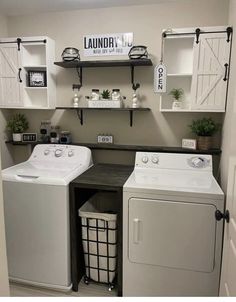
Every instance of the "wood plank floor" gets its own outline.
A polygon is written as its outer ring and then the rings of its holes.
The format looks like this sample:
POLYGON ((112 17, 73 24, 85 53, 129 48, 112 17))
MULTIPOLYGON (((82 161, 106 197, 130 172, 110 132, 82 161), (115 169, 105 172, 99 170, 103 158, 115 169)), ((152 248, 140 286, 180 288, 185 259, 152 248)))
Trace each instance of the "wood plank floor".
POLYGON ((117 296, 117 292, 114 288, 110 293, 107 286, 106 285, 91 283, 89 285, 85 285, 83 281, 81 281, 79 285, 79 291, 77 292, 69 291, 71 292, 63 292, 45 289, 36 287, 23 285, 16 283, 11 283, 10 286, 10 293, 11 297, 108 297, 117 296))

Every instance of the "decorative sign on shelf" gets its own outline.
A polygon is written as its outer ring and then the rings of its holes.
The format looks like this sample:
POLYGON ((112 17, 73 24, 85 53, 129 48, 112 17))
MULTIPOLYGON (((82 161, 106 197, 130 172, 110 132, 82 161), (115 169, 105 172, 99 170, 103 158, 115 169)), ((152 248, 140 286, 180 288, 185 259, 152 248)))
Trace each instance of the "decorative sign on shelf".
POLYGON ((154 72, 154 92, 157 93, 165 93, 166 91, 166 69, 165 65, 161 64, 159 64, 159 65, 155 67, 154 72))
POLYGON ((22 136, 22 142, 37 142, 37 133, 23 133, 22 136))
POLYGON ((99 134, 97 137, 97 141, 98 143, 113 144, 114 140, 113 135, 108 134, 110 135, 99 134))
POLYGON ((88 35, 84 36, 83 39, 84 56, 98 56, 121 55, 128 55, 130 49, 133 45, 133 33, 115 33, 111 34, 106 34, 88 35))
POLYGON ((182 139, 182 148, 190 149, 194 149, 194 151, 197 147, 197 143, 196 139, 182 139))

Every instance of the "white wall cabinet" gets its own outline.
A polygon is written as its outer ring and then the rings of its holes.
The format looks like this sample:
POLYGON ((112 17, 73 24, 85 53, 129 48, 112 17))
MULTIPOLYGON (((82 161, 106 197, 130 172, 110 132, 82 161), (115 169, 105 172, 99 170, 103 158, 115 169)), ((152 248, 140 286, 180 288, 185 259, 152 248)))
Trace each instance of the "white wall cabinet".
POLYGON ((167 33, 164 39, 164 46, 163 61, 167 68, 167 92, 160 95, 160 112, 225 112, 227 93, 229 70, 230 51, 232 34, 227 35, 227 27, 203 27, 198 38, 195 32, 195 28, 173 29, 167 33), (172 109, 173 98, 168 93, 174 88, 181 88, 185 91, 182 100, 182 108, 177 110, 172 109))
POLYGON ((11 38, 0 40, 0 108, 11 108, 34 109, 54 109, 56 106, 56 94, 55 71, 54 61, 55 59, 55 44, 53 40, 47 37, 41 36, 39 37, 20 37, 21 41, 18 46, 17 38, 11 38), (29 84, 29 71, 42 71, 46 73, 46 86, 42 87, 31 87, 29 84))

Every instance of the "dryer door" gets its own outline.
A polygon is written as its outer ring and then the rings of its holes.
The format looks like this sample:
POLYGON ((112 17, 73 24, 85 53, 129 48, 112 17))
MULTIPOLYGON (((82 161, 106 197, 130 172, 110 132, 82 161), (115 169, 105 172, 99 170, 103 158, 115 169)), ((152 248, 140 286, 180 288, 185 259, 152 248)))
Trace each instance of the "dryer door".
POLYGON ((129 202, 129 258, 131 262, 162 266, 187 270, 191 270, 205 272, 211 272, 214 268, 215 244, 216 231, 215 206, 211 204, 189 203, 183 202, 132 198, 131 198, 129 202))

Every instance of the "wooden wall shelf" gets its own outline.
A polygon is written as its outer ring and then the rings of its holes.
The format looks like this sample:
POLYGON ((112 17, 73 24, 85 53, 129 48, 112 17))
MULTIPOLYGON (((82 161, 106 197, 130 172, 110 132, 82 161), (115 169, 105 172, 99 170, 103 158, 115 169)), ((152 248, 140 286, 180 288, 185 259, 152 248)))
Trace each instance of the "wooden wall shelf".
POLYGON ((151 60, 149 59, 131 59, 129 60, 110 60, 84 61, 68 61, 54 62, 55 65, 65 68, 76 68, 80 67, 84 68, 101 67, 116 67, 135 66, 152 66, 153 64, 151 60))
POLYGON ((133 112, 145 112, 150 111, 150 108, 105 108, 101 107, 99 108, 81 107, 56 107, 56 109, 61 110, 76 110, 81 125, 83 125, 83 120, 84 120, 83 116, 83 112, 86 111, 92 111, 96 110, 101 111, 107 110, 105 111, 116 111, 125 112, 129 112, 130 120, 130 127, 134 126, 133 125, 133 112))
MULTIPOLYGON (((185 149, 181 147, 176 147, 156 146, 152 146, 130 145, 108 144, 86 143, 77 143, 73 142, 72 145, 84 146, 89 148, 93 150, 106 150, 127 151, 131 151, 135 152, 139 151, 146 152, 150 152, 171 153, 175 153, 196 154, 203 154, 216 155, 220 155, 221 153, 221 149, 216 148, 205 151, 206 150, 199 150, 185 149)), ((14 142, 10 140, 5 142, 8 144, 17 145, 19 146, 32 145, 33 148, 36 145, 42 143, 40 142, 34 142, 30 143, 20 142, 14 142)))
POLYGON ((127 60, 101 60, 91 61, 93 60, 87 61, 68 61, 54 62, 54 64, 63 68, 75 68, 77 71, 80 83, 78 85, 79 88, 81 88, 83 84, 83 76, 82 74, 83 68, 87 68, 108 67, 130 67, 131 73, 131 81, 132 87, 138 83, 134 83, 134 67, 137 66, 152 66, 153 64, 151 60, 149 59, 129 59, 127 60))

